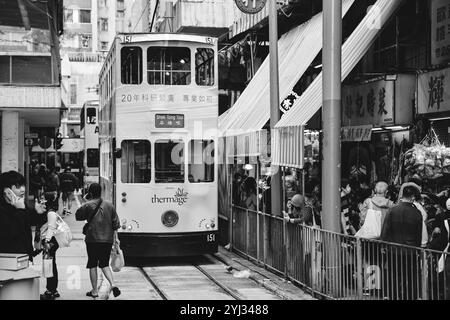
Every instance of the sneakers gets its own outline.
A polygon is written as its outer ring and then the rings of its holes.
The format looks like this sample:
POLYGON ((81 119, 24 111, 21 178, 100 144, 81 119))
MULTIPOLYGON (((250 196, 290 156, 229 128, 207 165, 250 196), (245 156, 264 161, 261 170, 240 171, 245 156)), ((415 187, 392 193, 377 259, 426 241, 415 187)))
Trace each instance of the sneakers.
POLYGON ((59 295, 58 291, 56 291, 52 292, 48 290, 41 294, 40 296, 40 300, 53 300, 60 297, 60 293, 59 295))

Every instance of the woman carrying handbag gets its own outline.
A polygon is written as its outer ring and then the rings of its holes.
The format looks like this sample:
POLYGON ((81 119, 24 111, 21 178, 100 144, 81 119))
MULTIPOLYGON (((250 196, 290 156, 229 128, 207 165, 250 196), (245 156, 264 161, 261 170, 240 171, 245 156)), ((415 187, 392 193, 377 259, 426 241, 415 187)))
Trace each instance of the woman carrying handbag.
MULTIPOLYGON (((41 300, 53 300, 56 298, 61 297, 57 290, 58 282, 58 272, 56 262, 56 252, 59 247, 58 243, 55 237, 57 230, 57 222, 58 216, 56 212, 58 211, 58 198, 56 190, 55 192, 46 192, 44 195, 46 202, 46 206, 48 210, 46 222, 40 229, 40 233, 43 252, 43 265, 48 259, 52 260, 52 270, 51 274, 49 270, 45 270, 44 274, 47 278, 46 291, 41 296, 41 300), (47 273, 52 275, 51 277, 46 276, 47 273)), ((46 264, 42 267, 46 268, 46 264)))

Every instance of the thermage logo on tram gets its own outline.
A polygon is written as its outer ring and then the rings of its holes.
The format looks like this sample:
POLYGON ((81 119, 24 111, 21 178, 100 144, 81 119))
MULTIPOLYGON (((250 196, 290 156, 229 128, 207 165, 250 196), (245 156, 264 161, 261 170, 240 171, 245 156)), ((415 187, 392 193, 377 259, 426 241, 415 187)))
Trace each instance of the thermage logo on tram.
POLYGON ((152 203, 176 203, 180 206, 186 203, 188 198, 188 193, 183 191, 185 190, 181 188, 178 188, 173 197, 159 197, 155 194, 152 199, 152 203))

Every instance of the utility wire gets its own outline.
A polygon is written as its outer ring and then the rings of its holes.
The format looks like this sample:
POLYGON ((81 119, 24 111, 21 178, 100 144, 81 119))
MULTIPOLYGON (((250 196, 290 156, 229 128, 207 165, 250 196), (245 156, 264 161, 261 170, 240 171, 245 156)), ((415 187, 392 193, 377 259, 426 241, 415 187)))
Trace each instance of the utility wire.
POLYGON ((136 28, 141 19, 150 3, 150 0, 148 0, 146 6, 143 10, 141 15, 136 23, 134 29, 133 27, 132 33, 134 33, 134 31, 136 28))

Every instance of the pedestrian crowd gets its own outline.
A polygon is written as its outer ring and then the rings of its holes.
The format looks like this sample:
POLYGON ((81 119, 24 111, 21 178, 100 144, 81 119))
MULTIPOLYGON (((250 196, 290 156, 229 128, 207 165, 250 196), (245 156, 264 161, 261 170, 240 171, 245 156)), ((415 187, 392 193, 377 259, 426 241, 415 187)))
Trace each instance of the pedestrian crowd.
MULTIPOLYGON (((53 300, 60 297, 58 290, 58 271, 56 255, 60 247, 68 247, 72 238, 70 229, 63 218, 71 213, 72 205, 77 199, 74 192, 80 188, 78 180, 69 167, 65 168, 63 173, 59 172, 61 168, 56 167, 48 171, 45 164, 35 166, 33 172, 30 172, 30 195, 34 196, 34 206, 30 207, 26 200, 25 191, 26 182, 24 176, 18 172, 11 171, 0 174, 0 224, 3 230, 0 234, 0 253, 27 254, 31 263, 38 255, 42 254, 43 275, 46 279, 46 290, 41 296, 41 300, 53 300)), ((101 186, 97 183, 92 183, 84 199, 85 203, 77 208, 75 215, 77 221, 87 221, 83 231, 85 238, 88 259, 86 267, 89 271, 92 289, 86 293, 87 297, 98 298, 97 277, 97 267, 99 267, 110 284, 110 290, 116 298, 121 292, 115 284, 110 267, 110 255, 120 251, 118 238, 119 220, 115 209, 111 203, 101 198, 101 186)))
MULTIPOLYGON (((433 288, 439 287, 440 294, 450 295, 450 282, 444 279, 450 279, 450 259, 446 259, 450 244, 450 188, 436 194, 420 180, 411 180, 397 187, 380 180, 370 186, 369 179, 364 176, 341 180, 341 212, 339 213, 340 231, 343 235, 353 237, 367 240, 362 249, 364 267, 375 266, 388 269, 389 276, 382 281, 396 283, 400 280, 393 276, 402 275, 406 277, 406 289, 417 294, 419 287, 414 287, 417 283, 419 257, 408 248, 419 248, 433 250, 433 258, 429 258, 430 277, 436 278, 428 285, 433 288), (382 264, 379 256, 386 252, 378 252, 382 245, 370 240, 378 240, 398 246, 398 257, 391 253, 390 259, 386 253, 382 264)), ((320 184, 316 181, 307 182, 304 188, 299 188, 292 176, 284 176, 282 193, 285 201, 283 217, 287 223, 319 228, 322 224, 322 208, 320 190, 320 184)), ((254 178, 239 172, 234 175, 233 188, 233 203, 248 210, 256 211, 257 187, 259 187, 259 211, 270 214, 270 176, 261 180, 258 186, 254 178)), ((349 248, 350 255, 356 254, 355 247, 342 245, 349 248)), ((355 266, 351 266, 351 272, 349 276, 355 278, 355 266)), ((395 290, 388 295, 394 296, 399 293, 395 290)))

